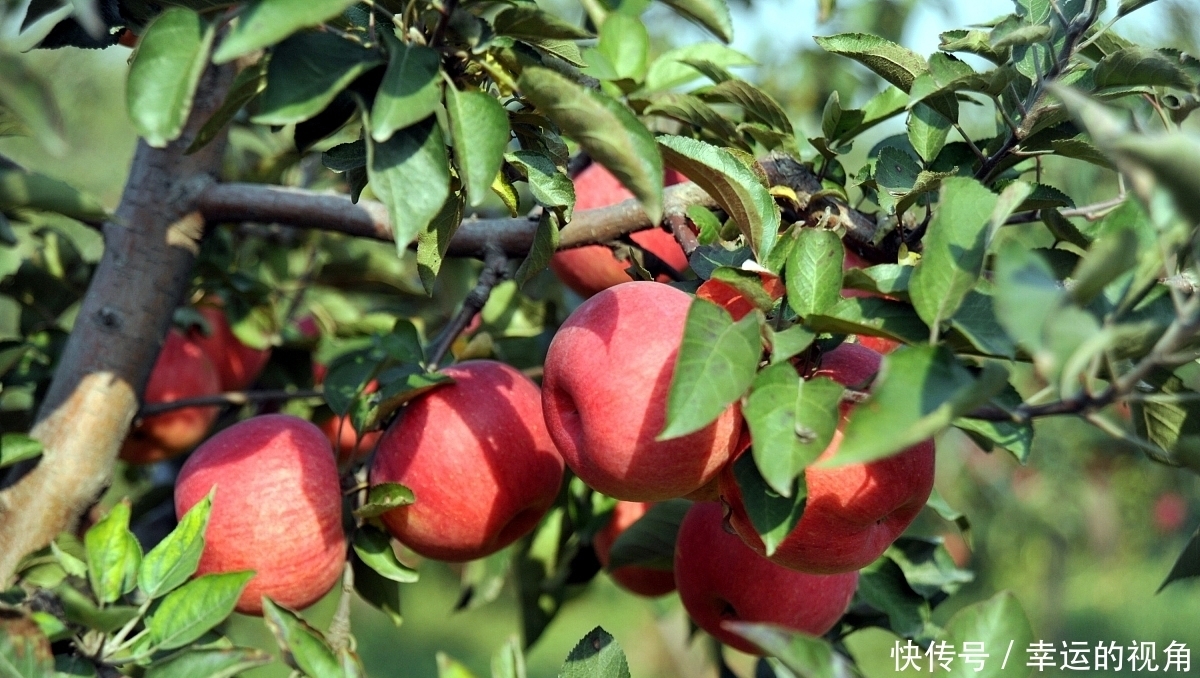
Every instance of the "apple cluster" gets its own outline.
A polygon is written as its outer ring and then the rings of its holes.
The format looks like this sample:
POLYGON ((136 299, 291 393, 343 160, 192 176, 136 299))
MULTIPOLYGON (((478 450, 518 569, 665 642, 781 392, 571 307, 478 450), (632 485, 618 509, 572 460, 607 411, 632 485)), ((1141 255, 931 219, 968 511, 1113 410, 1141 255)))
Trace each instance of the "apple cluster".
MULTIPOLYGON (((396 540, 420 556, 450 562, 472 561, 496 552, 532 531, 555 502, 567 468, 588 486, 617 500, 610 522, 594 536, 592 546, 605 568, 617 537, 657 502, 681 497, 695 500, 679 527, 672 570, 627 564, 609 571, 618 585, 643 596, 658 596, 677 590, 693 621, 724 643, 750 653, 758 649, 723 626, 726 621, 773 623, 818 636, 830 630, 846 610, 857 587, 858 571, 881 555, 912 522, 931 494, 935 451, 930 440, 881 461, 806 469, 807 500, 800 522, 769 556, 749 517, 732 466, 754 445, 737 402, 708 425, 684 436, 662 439, 669 389, 693 296, 660 282, 632 281, 606 247, 589 254, 582 249, 555 255, 564 280, 587 298, 556 332, 545 358, 542 386, 509 365, 489 360, 468 360, 442 370, 453 380, 413 399, 385 430, 360 439, 344 417, 313 423, 289 415, 262 414, 229 427, 205 441, 188 458, 179 475, 175 498, 179 516, 216 488, 200 573, 253 569, 257 573, 237 606, 242 613, 261 614, 263 595, 289 607, 307 607, 334 586, 347 558, 339 468, 368 458, 370 484, 399 483, 412 490, 416 502, 383 513, 378 520, 396 540), (574 270, 584 252, 594 263, 574 270)), ((218 306, 202 308, 213 332, 205 337, 171 332, 146 393, 150 402, 178 397, 184 386, 202 385, 205 393, 246 387, 268 357, 238 343, 218 306)), ((202 440, 216 413, 212 408, 187 408, 145 419, 133 431, 122 455, 132 462, 154 461, 183 451, 202 440)), ((860 343, 845 343, 823 355, 808 378, 823 375, 849 388, 867 390, 881 366, 881 353, 860 343)), ((580 191, 584 207, 616 202, 624 188, 596 165, 581 176, 580 183, 599 182, 599 196, 580 191)), ((740 318, 753 309, 733 287, 709 280, 697 292, 740 318)), ((857 404, 843 400, 837 432, 818 462, 836 454, 857 404)), ((784 293, 780 279, 763 274, 764 290, 777 299, 784 293)))

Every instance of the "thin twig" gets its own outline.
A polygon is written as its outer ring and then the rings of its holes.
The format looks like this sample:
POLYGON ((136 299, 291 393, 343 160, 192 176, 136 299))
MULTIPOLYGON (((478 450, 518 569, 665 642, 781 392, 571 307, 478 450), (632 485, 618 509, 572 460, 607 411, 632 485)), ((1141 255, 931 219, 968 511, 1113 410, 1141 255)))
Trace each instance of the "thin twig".
POLYGON ((168 402, 145 404, 137 415, 138 419, 182 408, 200 406, 243 405, 248 403, 277 402, 289 400, 323 397, 323 390, 264 390, 254 391, 228 392, 205 396, 200 396, 168 402))
POLYGON ((441 15, 430 38, 429 46, 436 48, 441 42, 444 36, 445 31, 449 21, 458 4, 458 0, 443 0, 444 4, 441 10, 441 15))
POLYGON ((672 233, 686 256, 690 258, 691 254, 699 247, 699 242, 696 235, 688 225, 686 214, 674 213, 667 215, 665 220, 670 228, 672 233))
MULTIPOLYGON (((1065 217, 1082 217, 1090 221, 1094 221, 1104 216, 1125 202, 1125 195, 1120 195, 1114 198, 1100 202, 1069 209, 1061 210, 1060 214, 1065 217)), ((1033 223, 1042 220, 1042 210, 1032 210, 1034 211, 1015 214, 1006 221, 1006 225, 1033 223)))
POLYGON ((429 353, 428 366, 431 370, 435 370, 448 352, 453 343, 487 302, 493 288, 507 276, 508 257, 503 250, 493 245, 487 247, 484 269, 480 274, 476 285, 467 295, 459 312, 442 331, 429 353))

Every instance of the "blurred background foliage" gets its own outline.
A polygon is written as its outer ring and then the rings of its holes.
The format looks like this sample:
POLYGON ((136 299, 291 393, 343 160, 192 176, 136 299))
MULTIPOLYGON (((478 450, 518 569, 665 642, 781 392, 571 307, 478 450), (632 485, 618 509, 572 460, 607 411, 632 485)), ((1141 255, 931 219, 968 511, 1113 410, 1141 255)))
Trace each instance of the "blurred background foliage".
MULTIPOLYGON (((1194 475, 1148 462, 1138 453, 1075 418, 1040 419, 1030 464, 1023 467, 1003 451, 987 455, 953 428, 938 441, 938 492, 972 521, 968 538, 928 510, 911 530, 918 534, 944 537, 957 560, 975 571, 976 579, 936 611, 935 621, 944 621, 957 609, 1008 588, 1015 592, 1031 618, 1036 637, 1052 641, 1155 641, 1160 649, 1178 640, 1200 655, 1200 583, 1186 581, 1155 591, 1200 520, 1200 485, 1194 475)), ((741 70, 782 102, 802 137, 818 136, 822 105, 837 90, 845 107, 862 105, 883 82, 855 63, 820 50, 810 36, 848 31, 880 34, 926 55, 935 49, 940 31, 987 20, 1012 10, 1007 0, 842 0, 823 24, 816 0, 750 0, 734 4, 735 46, 759 64, 741 70)), ((125 114, 123 81, 129 49, 116 47, 105 50, 66 49, 27 53, 21 58, 49 83, 65 117, 69 152, 53 158, 28 138, 0 138, 0 152, 27 167, 64 180, 95 195, 109 208, 116 206, 137 138, 125 114)), ((381 613, 356 600, 354 624, 362 656, 372 676, 436 677, 436 653, 443 650, 483 676, 492 653, 519 628, 517 599, 509 590, 491 604, 456 612, 462 568, 426 562, 420 582, 404 589, 404 624, 397 630, 381 613)), ((356 291, 324 305, 331 323, 350 335, 414 315, 419 329, 440 325, 473 283, 475 263, 448 263, 431 304, 423 295, 412 256, 397 260, 393 246, 320 234, 293 235, 293 259, 284 266, 303 269, 312 247, 322 252, 313 290, 320 306, 320 283, 342 287, 350 279, 356 291)), ((602 576, 572 599, 528 655, 530 677, 554 676, 574 642, 597 624, 613 633, 627 652, 634 678, 715 676, 706 642, 687 643, 688 624, 674 595, 651 602, 622 592, 602 576)), ((551 328, 579 301, 546 274, 527 289, 530 299, 498 295, 490 314, 508 329, 496 335, 495 354, 519 366, 539 365, 547 335, 536 317, 525 332, 512 316, 544 315, 551 328)), ((294 159, 289 133, 249 132, 235 129, 226 170, 230 179, 273 180, 319 188, 331 175, 294 159)), ((1117 23, 1115 31, 1144 44, 1200 52, 1200 5, 1192 0, 1163 0, 1117 23)), ((1112 196, 1113 186, 1093 165, 1045 163, 1043 180, 1085 205, 1112 196)), ((644 15, 657 52, 705 39, 704 34, 658 5, 644 15)), ((850 636, 847 644, 869 676, 892 675, 889 650, 895 637, 877 629, 850 636)), ((94 264, 101 245, 96 233, 48 220, 28 227, 58 233, 57 247, 94 264)), ((876 142, 903 130, 901 117, 861 137, 844 163, 853 172, 876 142)), ((236 642, 274 646, 259 620, 234 618, 230 635, 236 642)), ((991 130, 990 111, 964 109, 964 125, 970 132, 991 130)), ((319 625, 327 624, 335 605, 332 595, 306 613, 319 625)), ((269 251, 238 252, 240 269, 266 265, 269 251)), ((118 497, 154 479, 129 474, 110 494, 118 497)), ((577 2, 546 0, 546 7, 578 19, 577 2)), ((227 226, 208 247, 236 244, 242 234, 227 226)), ((735 657, 730 665, 741 675, 753 675, 753 660, 735 657)), ((287 675, 277 663, 249 674, 258 677, 287 675)), ((70 325, 68 309, 48 309, 60 324, 70 325)), ((321 351, 340 352, 336 339, 321 351)))

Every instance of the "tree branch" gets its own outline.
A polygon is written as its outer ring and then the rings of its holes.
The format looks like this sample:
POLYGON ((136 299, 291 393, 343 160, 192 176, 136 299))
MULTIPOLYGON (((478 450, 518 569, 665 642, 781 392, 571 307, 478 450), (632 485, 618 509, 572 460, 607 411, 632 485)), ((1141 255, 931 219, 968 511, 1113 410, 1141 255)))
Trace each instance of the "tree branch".
POLYGON ((436 369, 456 339, 486 304, 493 288, 507 276, 508 256, 498 248, 493 247, 488 250, 485 259, 485 266, 479 277, 476 285, 468 294, 463 303, 463 307, 443 330, 431 349, 428 361, 431 369, 436 369))
POLYGON ((206 219, 195 208, 196 198, 219 172, 225 145, 223 135, 192 156, 184 153, 202 125, 221 104, 233 75, 232 67, 211 68, 203 75, 184 135, 163 149, 155 149, 140 141, 115 220, 104 225, 105 248, 30 435, 44 445, 44 453, 32 468, 23 468, 0 493, 0 588, 10 581, 22 556, 50 542, 59 532, 70 528, 108 485, 119 449, 138 407, 138 395, 144 387, 168 329, 173 312, 186 289, 206 219))

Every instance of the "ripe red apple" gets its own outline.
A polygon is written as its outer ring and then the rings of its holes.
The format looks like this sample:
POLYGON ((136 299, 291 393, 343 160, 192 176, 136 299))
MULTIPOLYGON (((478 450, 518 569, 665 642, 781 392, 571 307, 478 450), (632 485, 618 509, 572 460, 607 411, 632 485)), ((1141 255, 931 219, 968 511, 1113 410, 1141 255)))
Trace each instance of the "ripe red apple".
POLYGON ((322 420, 318 423, 318 427, 330 442, 337 456, 337 462, 339 466, 366 459, 374 449, 383 435, 383 431, 368 431, 359 438, 349 417, 333 415, 322 420))
MULTIPOLYGON (((672 571, 640 566, 628 565, 609 571, 611 578, 622 587, 636 594, 651 597, 661 596, 675 590, 674 576, 672 571)), ((607 569, 610 561, 609 556, 617 537, 646 513, 652 504, 647 503, 619 501, 615 506, 610 522, 593 537, 593 547, 602 566, 607 569)))
POLYGON ((1182 495, 1174 491, 1168 491, 1161 494, 1154 503, 1153 511, 1154 517, 1154 525, 1160 533, 1167 534, 1177 531, 1186 520, 1188 512, 1188 504, 1182 495))
MULTIPOLYGON (((220 408, 214 406, 181 408, 146 417, 133 428, 121 448, 120 457, 129 463, 140 464, 154 463, 183 453, 203 440, 218 414, 220 408)), ((221 390, 218 377, 212 363, 201 348, 178 331, 171 329, 153 368, 142 401, 147 404, 166 403, 188 398, 218 394, 221 390)))
MULTIPOLYGON (((589 245, 556 252, 548 265, 564 284, 585 298, 593 295, 602 290, 632 280, 625 270, 629 264, 618 260, 610 249, 603 245, 589 245)), ((608 170, 598 163, 593 163, 574 178, 577 211, 614 205, 634 197, 608 170)), ((655 255, 668 265, 680 272, 688 267, 687 258, 672 235, 661 229, 652 228, 634 232, 630 236, 635 243, 655 255)), ((687 180, 675 170, 668 170, 663 181, 668 186, 687 180)), ((667 278, 660 276, 660 282, 669 282, 667 278)))
MULTIPOLYGON (((755 305, 733 286, 720 280, 710 279, 701 284, 696 293, 697 297, 710 301, 726 309, 735 320, 740 320, 754 310, 755 305)), ((786 290, 783 282, 779 277, 759 272, 759 276, 765 290, 774 301, 782 297, 786 290)))
POLYGON ((249 418, 214 435, 190 456, 179 473, 175 491, 176 514, 180 517, 216 487, 198 574, 250 570, 256 572, 236 604, 238 612, 261 615, 263 595, 290 608, 303 608, 317 601, 339 581, 345 560, 346 541, 342 528, 342 495, 334 457, 326 438, 315 425, 291 415, 271 414, 249 418))
POLYGON ((210 333, 206 335, 197 329, 193 330, 191 338, 203 348, 213 362, 219 376, 222 389, 226 391, 240 391, 250 386, 258 377, 270 357, 270 349, 255 349, 245 345, 233 333, 225 313, 218 303, 207 300, 196 308, 209 324, 210 333))
POLYGON ((668 393, 692 297, 670 286, 649 282, 627 282, 603 291, 583 303, 564 323, 551 342, 545 362, 543 408, 550 433, 568 465, 588 486, 616 498, 629 501, 657 501, 689 494, 711 481, 730 457, 740 432, 743 418, 734 404, 710 425, 686 436, 662 441, 655 440, 664 427, 668 393))
MULTIPOLYGON (((879 557, 911 523, 927 501, 933 486, 935 461, 933 440, 926 440, 894 456, 865 464, 860 463, 825 469, 810 466, 805 472, 808 495, 801 520, 770 557, 772 561, 800 571, 829 574, 860 569, 879 557)), ((880 355, 856 344, 843 344, 824 356, 816 375, 827 376, 846 386, 863 387, 880 366, 880 355)), ((730 523, 748 546, 760 553, 765 553, 765 547, 749 519, 730 463, 720 476, 721 497, 731 509, 730 523)), ((831 442, 818 461, 833 457, 841 444, 844 425, 853 414, 853 403, 842 402, 842 421, 831 442)))
POLYGON ((406 407, 379 441, 370 474, 370 483, 397 482, 412 489, 416 503, 386 512, 381 518, 393 536, 419 554, 438 560, 465 561, 484 557, 515 541, 534 528, 556 499, 563 472, 563 462, 548 433, 541 412, 541 393, 536 384, 513 367, 493 361, 466 361, 442 370, 456 381, 420 396, 406 407))
POLYGON ((764 654, 757 647, 722 627, 722 622, 772 623, 815 636, 822 635, 831 629, 845 612, 853 596, 858 580, 858 572, 829 575, 809 574, 782 567, 754 552, 723 526, 723 507, 717 502, 702 502, 694 505, 685 516, 678 533, 675 556, 675 576, 682 604, 696 624, 725 644, 750 654, 764 654))

